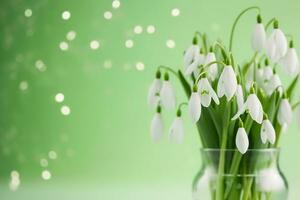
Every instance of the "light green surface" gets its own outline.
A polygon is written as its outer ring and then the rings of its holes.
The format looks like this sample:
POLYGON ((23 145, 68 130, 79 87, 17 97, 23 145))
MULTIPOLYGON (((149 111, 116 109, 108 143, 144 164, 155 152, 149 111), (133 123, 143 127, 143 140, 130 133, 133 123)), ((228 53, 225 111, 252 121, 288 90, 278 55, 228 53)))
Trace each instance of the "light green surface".
MULTIPOLYGON (((153 144, 149 135, 149 125, 153 112, 146 104, 146 96, 148 87, 154 76, 155 66, 162 64, 178 67, 182 64, 182 52, 190 43, 195 30, 206 31, 211 39, 222 39, 227 42, 234 17, 243 9, 254 4, 261 7, 264 20, 277 16, 283 30, 294 35, 296 46, 299 46, 300 30, 299 32, 300 6, 299 1, 246 1, 158 0, 123 0, 119 9, 112 9, 111 1, 97 0, 76 1, 66 0, 43 0, 37 1, 8 0, 0 2, 0 129, 0 195, 8 199, 72 199, 117 199, 189 199, 192 179, 200 166, 199 141, 195 127, 186 119, 186 136, 184 144, 179 146, 168 143, 167 138, 160 144, 153 144), (41 158, 46 158, 51 149, 59 154, 56 160, 49 160, 48 170, 53 174, 51 180, 45 181, 41 179, 42 168, 39 163, 41 158), (7 188, 11 170, 17 170, 21 177, 21 185, 18 191, 12 192, 7 188), (74 41, 69 42, 69 51, 60 51, 59 43, 66 40, 65 36, 69 30, 75 30, 77 35, 74 41), (45 72, 38 71, 35 66, 35 62, 40 59, 48 66, 45 72), (70 106, 71 112, 70 116, 64 116, 59 112, 62 105, 70 106), (59 104, 54 101, 54 96, 61 91, 65 96, 64 102, 59 104), (100 40, 99 50, 90 50, 89 43, 93 40, 100 40), (71 11, 71 18, 67 21, 62 20, 61 13, 65 10, 71 11), (135 25, 141 25, 145 30, 139 35, 132 33, 135 25), (103 13, 108 10, 113 12, 112 20, 104 20, 103 13), (166 41, 170 39, 174 40, 176 44, 174 49, 166 48, 166 41), (146 32, 147 25, 154 25, 157 31, 151 35, 146 32), (134 48, 127 49, 124 44, 127 39, 134 40, 134 48), (29 88, 25 91, 20 91, 19 86, 22 81, 27 81, 29 88), (138 71, 135 67, 136 62, 143 62, 146 70, 138 71), (180 8, 179 17, 171 17, 172 8, 180 8), (23 11, 28 8, 33 9, 32 17, 26 18, 23 11), (109 70, 104 67, 109 61, 113 64, 109 70)), ((291 199, 297 199, 300 195, 298 188, 300 183, 300 162, 297 157, 299 150, 299 129, 295 122, 288 132, 283 136, 281 165, 289 181, 291 190, 291 199)), ((240 62, 252 55, 249 39, 256 15, 254 11, 243 18, 237 29, 234 46, 234 52, 240 62)), ((170 123, 175 112, 166 115, 166 125, 170 123)), ((179 100, 184 100, 183 92, 177 92, 179 100)), ((177 88, 181 88, 178 83, 173 82, 177 88)))

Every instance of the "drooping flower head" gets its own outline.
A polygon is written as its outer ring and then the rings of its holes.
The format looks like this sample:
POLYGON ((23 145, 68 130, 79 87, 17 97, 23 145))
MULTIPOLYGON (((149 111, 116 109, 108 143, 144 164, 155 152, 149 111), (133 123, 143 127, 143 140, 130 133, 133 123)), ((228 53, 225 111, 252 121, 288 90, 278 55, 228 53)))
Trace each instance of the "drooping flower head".
POLYGON ((262 123, 263 119, 263 108, 261 103, 254 91, 254 90, 253 86, 252 89, 251 93, 248 97, 246 101, 242 107, 236 114, 232 119, 232 120, 236 120, 237 119, 247 110, 248 110, 249 114, 253 120, 260 124, 262 123))
POLYGON ((262 23, 262 19, 260 15, 258 15, 257 18, 257 23, 254 27, 252 34, 252 38, 251 42, 253 50, 258 52, 262 52, 265 46, 266 38, 266 34, 264 25, 262 23))
POLYGON ((240 123, 236 136, 236 141, 235 139, 236 145, 236 146, 238 150, 241 154, 245 154, 247 151, 249 147, 249 141, 248 136, 246 132, 246 131, 243 126, 243 122, 240 120, 239 119, 240 123))
POLYGON ((150 130, 151 136, 153 140, 153 141, 157 142, 161 140, 163 136, 164 128, 164 126, 161 114, 161 107, 159 106, 157 106, 156 112, 151 122, 150 130))
POLYGON ((176 103, 176 99, 175 92, 170 82, 168 73, 166 72, 164 76, 164 79, 160 93, 161 101, 162 105, 164 108, 171 109, 175 107, 176 103))
POLYGON ((224 94, 227 98, 227 102, 228 100, 229 102, 236 92, 237 86, 237 79, 234 71, 231 65, 226 65, 228 66, 225 66, 220 76, 217 87, 217 91, 218 95, 220 98, 224 96, 224 94))
POLYGON ((214 91, 207 78, 205 77, 204 77, 200 79, 198 83, 198 89, 200 96, 201 100, 201 104, 205 107, 209 107, 211 103, 211 99, 215 100, 214 101, 217 105, 219 104, 219 100, 217 95, 215 91, 214 91))
POLYGON ((161 77, 161 73, 160 70, 157 70, 155 79, 152 83, 149 89, 148 94, 148 104, 153 107, 156 107, 158 105, 159 99, 159 95, 162 85, 161 77))
POLYGON ((199 53, 199 49, 200 49, 198 45, 197 37, 195 36, 193 39, 193 44, 185 51, 184 56, 183 63, 184 67, 184 71, 188 70, 187 69, 193 62, 196 58, 199 53))
POLYGON ((183 142, 184 136, 184 128, 183 121, 181 115, 181 111, 182 110, 178 109, 176 118, 174 120, 170 128, 169 133, 170 141, 175 143, 180 144, 183 142))
POLYGON ((269 119, 268 119, 266 115, 265 114, 265 118, 262 123, 261 130, 260 134, 263 145, 264 144, 268 142, 271 142, 269 143, 274 144, 276 139, 276 135, 275 130, 272 124, 269 119))
POLYGON ((287 41, 284 33, 279 29, 279 25, 277 20, 275 20, 274 24, 273 28, 274 27, 273 31, 268 39, 266 43, 266 51, 269 58, 272 62, 277 63, 279 60, 281 58, 286 54, 288 45, 287 46, 287 41))
POLYGON ((193 123, 195 123, 200 119, 201 113, 201 100, 199 95, 197 86, 194 86, 193 89, 193 91, 189 100, 188 105, 189 114, 193 123))
POLYGON ((292 76, 296 76, 299 72, 299 60, 298 55, 295 48, 294 49, 294 45, 293 41, 290 41, 289 47, 285 56, 281 59, 280 63, 284 69, 288 74, 292 76))

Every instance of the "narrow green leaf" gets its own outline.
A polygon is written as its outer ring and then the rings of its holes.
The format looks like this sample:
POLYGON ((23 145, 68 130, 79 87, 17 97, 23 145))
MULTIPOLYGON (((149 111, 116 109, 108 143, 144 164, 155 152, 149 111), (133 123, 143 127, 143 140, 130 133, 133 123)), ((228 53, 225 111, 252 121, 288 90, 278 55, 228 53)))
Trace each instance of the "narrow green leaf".
POLYGON ((190 85, 185 78, 181 71, 182 70, 178 70, 179 79, 181 83, 188 98, 190 97, 191 93, 191 87, 190 85))
POLYGON ((293 93, 295 89, 298 82, 299 76, 298 74, 294 79, 289 86, 286 91, 287 96, 291 101, 291 99, 293 95, 293 93))

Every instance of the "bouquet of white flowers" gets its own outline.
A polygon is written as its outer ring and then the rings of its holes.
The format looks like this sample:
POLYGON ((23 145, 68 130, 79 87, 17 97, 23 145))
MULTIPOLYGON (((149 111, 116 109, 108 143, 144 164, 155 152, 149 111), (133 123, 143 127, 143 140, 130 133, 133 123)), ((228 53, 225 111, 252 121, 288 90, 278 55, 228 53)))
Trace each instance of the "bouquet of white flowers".
MULTIPOLYGON (((158 66, 155 79, 149 90, 148 103, 157 109, 151 124, 151 136, 156 141, 161 139, 164 132, 164 124, 162 118, 162 111, 173 109, 177 106, 177 114, 170 128, 169 133, 170 140, 179 143, 183 142, 184 132, 182 117, 183 106, 187 106, 191 122, 196 124, 203 148, 220 150, 217 161, 215 187, 212 187, 212 194, 210 198, 220 200, 234 198, 229 196, 235 181, 243 186, 237 199, 259 199, 259 192, 255 191, 256 184, 248 180, 239 181, 237 177, 226 183, 223 174, 230 174, 234 176, 245 171, 252 174, 259 158, 254 159, 252 154, 251 165, 244 163, 243 158, 250 149, 273 149, 278 147, 281 134, 286 131, 292 120, 292 113, 299 104, 293 98, 299 75, 299 61, 292 37, 281 30, 277 19, 273 18, 263 25, 259 7, 250 7, 241 12, 234 22, 231 32, 228 49, 222 41, 208 42, 206 35, 197 31, 194 36, 190 47, 184 52, 183 61, 183 68, 176 71, 166 66, 158 66), (257 10, 258 13, 252 34, 251 43, 254 52, 248 61, 242 64, 236 64, 232 49, 235 28, 242 15, 251 10, 257 10), (171 83, 171 74, 180 81, 189 101, 177 104, 174 88, 171 83), (293 78, 288 86, 284 86, 277 71, 280 66, 293 78), (225 150, 232 150, 232 155, 228 156, 225 150)), ((213 160, 208 156, 207 160, 213 160)))

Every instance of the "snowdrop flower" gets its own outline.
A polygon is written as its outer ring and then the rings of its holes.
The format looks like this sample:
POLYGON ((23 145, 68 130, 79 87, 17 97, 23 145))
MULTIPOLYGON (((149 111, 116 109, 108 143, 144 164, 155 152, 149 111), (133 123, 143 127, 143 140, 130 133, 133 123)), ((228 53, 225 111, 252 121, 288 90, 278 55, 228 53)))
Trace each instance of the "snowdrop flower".
POLYGON ((268 192, 279 191, 283 189, 284 189, 284 181, 279 173, 278 169, 274 166, 276 165, 272 165, 270 168, 266 168, 259 171, 258 173, 257 180, 256 184, 258 189, 263 192, 268 192))
POLYGON ((264 144, 268 141, 272 144, 274 144, 276 139, 276 134, 274 128, 272 124, 268 119, 264 119, 262 123, 261 132, 260 132, 262 143, 264 144))
POLYGON ((217 105, 220 103, 217 95, 210 84, 207 78, 201 78, 198 83, 198 90, 200 94, 201 102, 201 104, 205 107, 209 107, 211 103, 211 100, 212 98, 217 105))
POLYGON ((175 91, 174 91, 172 86, 169 80, 169 76, 167 72, 166 74, 165 72, 164 79, 160 93, 161 100, 162 106, 168 109, 171 109, 175 107, 176 102, 175 91))
POLYGON ((218 95, 220 98, 224 96, 224 94, 227 98, 227 101, 231 101, 230 100, 234 95, 236 93, 237 85, 237 81, 235 73, 232 67, 233 66, 227 65, 229 66, 225 66, 220 76, 217 87, 217 91, 218 95))
POLYGON ((298 74, 299 72, 299 61, 297 53, 295 47, 294 49, 293 41, 291 41, 288 49, 286 55, 282 58, 280 63, 289 75, 293 76, 298 74))
POLYGON ((246 101, 242 107, 236 114, 232 119, 233 120, 235 120, 242 114, 247 110, 248 110, 250 115, 253 120, 260 124, 262 123, 263 119, 263 109, 260 101, 254 92, 252 90, 252 92, 248 97, 246 101))
POLYGON ((195 85, 193 88, 193 93, 192 93, 188 103, 188 106, 189 114, 191 118, 193 123, 195 123, 200 119, 201 113, 201 100, 199 95, 197 91, 197 87, 195 85))
POLYGON ((194 72, 197 71, 198 67, 199 66, 203 64, 204 62, 205 57, 204 54, 202 54, 201 52, 196 54, 194 59, 190 65, 186 67, 185 71, 185 75, 190 75, 194 72))
POLYGON ((266 86, 266 91, 267 95, 271 95, 277 88, 281 95, 283 93, 282 84, 281 80, 278 74, 274 73, 267 83, 266 86))
POLYGON ((278 62, 280 58, 281 58, 286 54, 288 45, 287 46, 287 41, 285 36, 283 32, 279 29, 278 22, 279 21, 275 21, 274 24, 274 29, 267 41, 266 44, 266 51, 268 56, 274 63, 278 62))
POLYGON ((249 141, 248 136, 244 128, 242 127, 240 127, 237 132, 236 137, 236 146, 238 150, 241 154, 245 154, 247 151, 249 147, 249 141))
POLYGON ((282 126, 284 126, 286 127, 291 123, 292 119, 292 108, 287 98, 285 98, 281 100, 277 116, 278 123, 282 126))
POLYGON ((258 15, 257 18, 257 23, 254 27, 254 29, 252 33, 252 40, 251 42, 253 50, 256 51, 261 52, 263 49, 265 45, 266 39, 266 34, 264 26, 262 23, 262 20, 260 15, 258 15))
POLYGON ((242 109, 242 107, 244 104, 244 98, 242 86, 239 84, 237 87, 236 94, 237 100, 238 110, 242 109))
POLYGON ((161 115, 161 107, 159 106, 158 105, 157 110, 151 122, 150 131, 152 139, 157 142, 158 141, 163 137, 164 126, 163 121, 161 115))
POLYGON ((152 83, 149 89, 148 96, 148 104, 153 107, 156 107, 158 103, 159 99, 159 93, 162 85, 161 80, 161 72, 158 70, 156 74, 156 78, 155 79, 152 83))
POLYGON ((197 45, 198 41, 197 43, 197 39, 195 36, 193 40, 193 45, 192 45, 185 51, 184 56, 183 62, 184 64, 184 72, 187 68, 194 60, 199 53, 199 46, 197 45))
MULTIPOLYGON (((218 72, 218 66, 216 63, 211 65, 208 68, 208 75, 209 79, 213 81, 217 78, 218 72)), ((206 65, 212 62, 216 61, 216 57, 214 52, 212 51, 212 47, 206 57, 205 62, 204 64, 206 65)))
POLYGON ((180 144, 183 142, 184 136, 184 128, 183 121, 181 117, 181 112, 179 109, 177 112, 177 116, 174 120, 170 128, 169 133, 170 141, 180 144))

